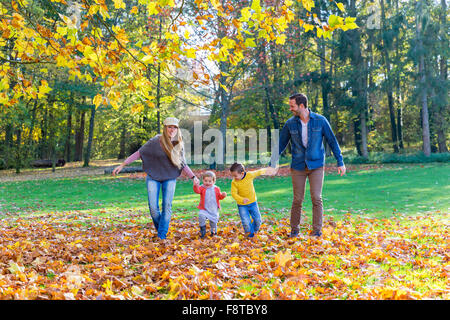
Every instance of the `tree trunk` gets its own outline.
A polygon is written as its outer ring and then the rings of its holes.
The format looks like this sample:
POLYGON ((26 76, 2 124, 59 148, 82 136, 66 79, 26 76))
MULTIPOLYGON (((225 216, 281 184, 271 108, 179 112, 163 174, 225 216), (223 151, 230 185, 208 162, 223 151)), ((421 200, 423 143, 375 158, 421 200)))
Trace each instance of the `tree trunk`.
MULTIPOLYGON (((267 74, 265 86, 267 87, 266 94, 269 98, 270 96, 269 110, 273 123, 273 129, 280 129, 280 124, 277 105, 279 105, 280 99, 282 100, 285 98, 281 96, 281 89, 282 85, 280 85, 282 81, 283 77, 281 75, 281 68, 282 62, 281 57, 276 65, 276 59, 272 59, 273 67, 273 76, 272 87, 270 84, 269 72, 267 66, 267 62, 265 66, 266 68, 266 74, 267 74), (270 86, 273 89, 269 90, 270 86)), ((271 55, 275 57, 276 52, 272 48, 271 55)))
POLYGON ((92 106, 91 109, 91 113, 89 127, 88 142, 85 154, 83 167, 88 167, 90 159, 92 146, 94 130, 95 113, 96 111, 95 106, 92 106))
MULTIPOLYGON (((403 129, 402 131, 403 123, 403 110, 402 103, 403 103, 401 87, 400 74, 401 70, 397 70, 395 77, 396 98, 397 110, 397 136, 399 149, 402 150, 404 149, 403 136, 403 129)), ((399 67, 401 66, 401 62, 400 45, 400 35, 397 35, 395 39, 395 64, 399 67)), ((396 14, 399 14, 399 9, 398 4, 399 0, 396 0, 395 3, 396 14)))
POLYGON ((157 75, 157 93, 156 98, 157 106, 156 104, 157 118, 157 132, 160 133, 161 133, 161 124, 160 105, 160 87, 161 69, 160 64, 158 64, 157 75))
MULTIPOLYGON (((157 104, 156 108, 157 112, 157 132, 161 134, 161 120, 160 107, 161 87, 161 65, 162 64, 158 63, 157 76, 157 93, 156 98, 157 104)), ((158 43, 161 43, 162 33, 162 16, 160 13, 159 18, 159 26, 158 43)))
POLYGON ((382 54, 385 66, 385 87, 388 100, 389 113, 391 125, 391 132, 394 152, 397 153, 399 152, 398 143, 396 123, 396 117, 394 109, 394 102, 391 81, 391 73, 389 53, 385 37, 386 25, 385 8, 384 4, 384 0, 380 0, 381 9, 381 13, 382 33, 381 32, 382 40, 382 54))
MULTIPOLYGON (((447 147, 446 140, 446 127, 449 125, 445 123, 445 114, 438 114, 437 125, 438 149, 440 153, 445 153, 449 151, 447 147)), ((447 21, 447 7, 446 0, 441 0, 440 30, 442 44, 444 48, 448 48, 447 21)), ((441 83, 447 82, 448 72, 447 60, 448 58, 445 50, 441 50, 441 55, 439 63, 440 63, 439 70, 441 83)), ((444 99, 443 103, 443 107, 446 108, 448 107, 448 93, 445 88, 441 98, 444 99)))
POLYGON ((260 48, 257 52, 260 56, 258 60, 258 66, 260 70, 259 74, 260 78, 260 83, 262 84, 265 98, 263 102, 265 113, 266 124, 270 141, 271 128, 279 129, 279 123, 278 118, 275 112, 274 107, 272 93, 270 86, 267 64, 266 47, 267 43, 262 40, 260 44, 260 48), (273 126, 271 126, 271 121, 272 123, 273 126))
POLYGON ((14 167, 15 165, 16 174, 19 174, 22 166, 23 156, 21 152, 21 145, 22 131, 20 127, 18 127, 16 131, 16 143, 15 156, 15 160, 14 167))
POLYGON ((362 86, 363 84, 361 104, 362 103, 360 110, 360 123, 361 145, 361 154, 364 158, 368 158, 368 145, 367 133, 368 133, 366 120, 367 114, 367 107, 368 85, 368 81, 367 76, 368 72, 367 63, 365 60, 363 63, 364 68, 363 71, 363 77, 362 86))
MULTIPOLYGON (((321 90, 323 106, 323 115, 331 124, 328 95, 330 86, 329 85, 329 78, 326 69, 325 59, 326 55, 324 40, 317 38, 317 44, 320 58, 321 78, 321 90)), ((326 156, 331 156, 331 149, 327 143, 326 145, 326 156)))
POLYGON ((401 103, 401 101, 397 108, 397 129, 399 145, 399 147, 402 151, 404 149, 403 136, 403 129, 402 131, 403 125, 403 109, 401 103))
POLYGON ((11 166, 11 151, 13 147, 13 127, 11 123, 7 123, 5 131, 5 151, 4 153, 5 167, 8 168, 11 166))
POLYGON ((226 149, 227 139, 226 135, 227 125, 227 119, 229 110, 229 98, 228 94, 225 89, 227 82, 227 77, 222 74, 227 74, 228 70, 228 62, 219 62, 221 74, 219 80, 219 101, 221 110, 220 119, 220 124, 219 128, 222 134, 223 140, 223 152, 224 160, 222 164, 218 163, 218 170, 224 170, 225 166, 224 167, 226 153, 226 149))
POLYGON ((33 136, 34 128, 36 120, 36 114, 38 102, 38 99, 36 99, 35 98, 34 103, 31 116, 31 120, 30 129, 28 137, 28 145, 31 147, 33 143, 33 136))
POLYGON ((71 93, 71 98, 68 106, 67 123, 66 139, 65 146, 65 152, 64 152, 67 163, 71 161, 71 146, 72 118, 72 113, 74 100, 73 97, 73 93, 71 93))
POLYGON ((41 139, 39 145, 39 156, 42 160, 43 159, 47 158, 48 142, 47 136, 48 126, 48 111, 49 107, 44 102, 43 109, 43 119, 41 122, 41 130, 42 134, 41 139))
POLYGON ((80 110, 79 113, 78 126, 77 130, 75 134, 75 152, 74 161, 81 161, 83 153, 84 136, 85 126, 85 110, 80 110))
POLYGON ((416 7, 417 8, 416 15, 416 31, 417 43, 419 54, 419 64, 420 90, 420 103, 422 119, 422 129, 423 151, 426 156, 430 156, 431 150, 429 120, 428 105, 427 98, 426 81, 425 64, 423 51, 422 34, 422 9, 423 1, 418 1, 416 7))
POLYGON ((121 133, 119 146, 119 150, 118 159, 124 159, 126 155, 126 135, 127 129, 125 123, 122 127, 121 133))
POLYGON ((361 155, 365 158, 367 159, 368 157, 367 136, 367 132, 366 117, 366 110, 361 110, 360 118, 361 136, 361 155))
POLYGON ((357 150, 358 155, 360 156, 364 155, 362 154, 361 143, 361 131, 360 122, 361 124, 360 118, 357 118, 353 120, 354 132, 354 140, 355 146, 357 150))
MULTIPOLYGON (((356 117, 354 123, 355 145, 360 156, 368 157, 367 150, 367 139, 366 135, 367 131, 366 123, 367 97, 367 72, 366 63, 361 52, 361 34, 359 29, 349 30, 348 32, 351 39, 351 44, 352 49, 350 58, 355 68, 352 75, 352 94, 355 100, 354 112, 356 117), (360 121, 363 115, 365 121, 360 121), (362 134, 364 134, 364 139, 362 139, 362 134), (365 146, 361 144, 365 142, 365 146)), ((355 0, 352 0, 350 6, 350 14, 356 17, 357 13, 355 0)))

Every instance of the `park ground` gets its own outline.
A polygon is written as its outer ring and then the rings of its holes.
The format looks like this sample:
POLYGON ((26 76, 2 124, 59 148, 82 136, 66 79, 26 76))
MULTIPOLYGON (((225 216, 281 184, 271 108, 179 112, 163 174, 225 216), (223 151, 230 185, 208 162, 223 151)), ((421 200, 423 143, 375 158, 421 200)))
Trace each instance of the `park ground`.
MULTIPOLYGON (((261 231, 253 240, 245 240, 234 202, 230 196, 223 200, 218 236, 199 239, 197 216, 198 195, 192 192, 192 182, 181 179, 178 183, 173 208, 173 215, 167 241, 158 241, 148 212, 145 186, 142 173, 116 176, 103 175, 104 167, 114 165, 114 161, 94 163, 94 168, 85 169, 75 166, 59 169, 54 173, 46 169, 25 171, 18 177, 4 171, 0 177, 0 299, 314 299, 449 299, 448 277, 450 272, 448 234, 450 203, 450 165, 444 163, 418 164, 352 165, 344 177, 337 176, 335 168, 329 167, 326 172, 323 194, 325 212, 322 238, 310 237, 311 221, 311 203, 307 189, 300 237, 288 240, 290 204, 292 199, 292 189, 287 168, 274 177, 260 177, 254 181, 263 220, 261 231)), ((226 172, 218 172, 217 186, 230 195, 230 179, 226 172)))

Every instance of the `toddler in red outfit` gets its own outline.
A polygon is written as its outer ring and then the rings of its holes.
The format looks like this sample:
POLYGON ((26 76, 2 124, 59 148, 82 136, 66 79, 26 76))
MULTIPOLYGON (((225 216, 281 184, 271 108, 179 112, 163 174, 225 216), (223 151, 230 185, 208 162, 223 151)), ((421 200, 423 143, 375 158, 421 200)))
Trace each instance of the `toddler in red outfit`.
POLYGON ((196 193, 200 194, 200 203, 198 207, 199 211, 199 216, 200 234, 201 238, 204 238, 206 234, 206 220, 208 219, 210 224, 211 230, 211 235, 217 234, 217 225, 219 218, 219 213, 220 205, 219 201, 223 199, 227 196, 226 192, 221 192, 219 187, 215 185, 216 177, 213 171, 206 171, 202 176, 203 185, 196 184, 194 183, 193 189, 196 193))

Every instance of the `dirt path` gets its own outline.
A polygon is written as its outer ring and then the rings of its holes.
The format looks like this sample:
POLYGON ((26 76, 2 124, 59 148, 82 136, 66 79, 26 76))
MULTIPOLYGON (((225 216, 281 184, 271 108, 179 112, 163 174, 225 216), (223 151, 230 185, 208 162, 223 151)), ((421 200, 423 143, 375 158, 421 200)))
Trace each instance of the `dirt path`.
POLYGON ((60 178, 93 175, 104 175, 104 170, 118 165, 123 161, 114 159, 107 160, 97 160, 89 162, 91 167, 83 168, 83 161, 67 163, 64 167, 57 167, 54 173, 51 168, 33 169, 23 169, 20 174, 15 174, 15 169, 3 170, 0 171, 0 182, 17 181, 21 181, 43 179, 60 178))
MULTIPOLYGON (((4 170, 0 170, 0 182, 18 181, 22 181, 43 179, 62 178, 82 176, 103 175, 106 169, 112 168, 122 163, 122 160, 110 159, 106 160, 96 160, 90 162, 91 166, 87 168, 83 168, 83 162, 71 162, 62 167, 58 167, 53 173, 51 168, 35 169, 23 169, 20 174, 16 174, 14 169, 4 170)), ((362 170, 371 170, 389 167, 389 165, 369 164, 362 165, 347 165, 347 172, 362 170)), ((143 178, 146 174, 141 172, 142 173, 121 174, 120 177, 137 178, 143 178)), ((325 169, 327 174, 337 174, 337 169, 335 165, 326 165, 325 169)), ((230 177, 228 170, 222 171, 215 171, 217 178, 223 178, 230 177)), ((290 175, 290 170, 287 166, 279 169, 279 171, 277 175, 284 176, 290 175)), ((199 177, 206 169, 192 170, 199 177)), ((179 178, 184 179, 183 175, 179 178)), ((250 168, 251 170, 255 168, 250 168)))

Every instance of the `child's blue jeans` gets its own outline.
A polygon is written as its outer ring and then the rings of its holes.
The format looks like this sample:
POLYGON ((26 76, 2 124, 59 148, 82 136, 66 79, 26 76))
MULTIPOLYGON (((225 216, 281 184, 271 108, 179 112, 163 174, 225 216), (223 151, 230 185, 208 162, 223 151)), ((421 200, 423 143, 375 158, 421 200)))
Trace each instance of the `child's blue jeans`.
POLYGON ((261 216, 257 202, 256 201, 252 203, 247 205, 238 205, 239 213, 244 230, 245 233, 250 233, 251 236, 258 231, 260 227, 261 223, 261 216))
POLYGON ((174 196, 176 184, 176 179, 162 181, 152 180, 148 175, 146 181, 148 193, 148 202, 151 216, 156 229, 158 233, 158 237, 161 239, 165 239, 167 234, 171 218, 172 208, 172 203, 174 196), (160 211, 159 204, 159 194, 161 189, 162 191, 162 211, 160 211))

